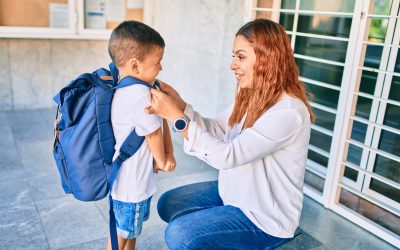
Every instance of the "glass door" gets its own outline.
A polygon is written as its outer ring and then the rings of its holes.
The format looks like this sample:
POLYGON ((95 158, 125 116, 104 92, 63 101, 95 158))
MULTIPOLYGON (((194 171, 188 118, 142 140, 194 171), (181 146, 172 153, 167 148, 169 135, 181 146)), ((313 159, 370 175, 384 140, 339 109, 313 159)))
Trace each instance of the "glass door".
POLYGON ((312 126, 305 179, 306 185, 305 190, 306 194, 323 203, 326 198, 325 181, 336 150, 332 150, 338 138, 335 138, 336 122, 342 88, 346 86, 349 67, 345 67, 352 62, 348 54, 352 33, 354 12, 356 1, 352 0, 333 1, 317 0, 311 1, 297 0, 259 0, 252 16, 267 18, 278 22, 285 27, 291 39, 296 61, 300 71, 301 79, 313 96, 311 104, 316 115, 316 122, 312 126))
POLYGON ((312 126, 306 171, 304 193, 343 216, 382 238, 395 245, 400 245, 400 82, 400 18, 399 14, 400 0, 344 0, 340 1, 312 0, 257 0, 252 9, 252 18, 259 17, 267 18, 278 22, 285 27, 290 38, 296 61, 300 71, 301 79, 313 96, 311 103, 316 115, 316 122, 312 126))
POLYGON ((355 88, 352 93, 352 109, 347 119, 350 120, 344 147, 344 155, 340 170, 344 173, 339 179, 338 194, 335 203, 349 208, 379 225, 376 230, 388 230, 394 237, 399 239, 400 233, 400 174, 400 63, 399 49, 400 35, 399 0, 382 0, 380 1, 365 1, 364 14, 365 29, 360 29, 359 36, 360 60, 356 61, 354 73, 356 77, 355 88))

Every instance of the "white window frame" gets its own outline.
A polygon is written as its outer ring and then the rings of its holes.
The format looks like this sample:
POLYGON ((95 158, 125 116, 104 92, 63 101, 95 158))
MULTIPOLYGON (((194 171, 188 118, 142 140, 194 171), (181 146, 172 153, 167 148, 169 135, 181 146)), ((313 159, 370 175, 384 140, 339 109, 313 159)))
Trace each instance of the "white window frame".
MULTIPOLYGON (((10 26, 0 26, 0 38, 17 38, 40 39, 84 39, 107 40, 109 39, 112 29, 84 29, 84 0, 68 0, 69 18, 69 28, 26 27, 10 26)), ((154 5, 154 0, 144 0, 144 18, 143 22, 150 25, 152 24, 152 12, 154 5)))
MULTIPOLYGON (((345 63, 341 63, 300 55, 295 55, 296 57, 336 65, 344 66, 341 87, 304 78, 299 78, 304 82, 330 89, 340 90, 338 108, 334 109, 312 102, 311 106, 336 115, 334 131, 328 131, 313 124, 312 129, 328 135, 333 134, 330 152, 322 152, 320 148, 316 149, 311 145, 309 149, 330 158, 327 168, 322 167, 318 164, 309 160, 307 162, 307 170, 316 175, 325 178, 324 192, 322 194, 307 185, 304 186, 304 193, 318 202, 390 243, 396 246, 400 245, 400 237, 394 233, 382 227, 356 212, 339 203, 340 189, 343 188, 356 195, 380 206, 394 214, 399 215, 398 207, 393 207, 396 203, 372 190, 368 189, 369 183, 372 177, 398 189, 400 184, 372 172, 373 170, 374 159, 368 159, 368 152, 393 157, 393 155, 377 149, 380 133, 373 133, 373 128, 384 129, 398 134, 399 131, 382 124, 386 104, 380 107, 376 103, 382 102, 399 104, 397 101, 387 100, 391 78, 386 77, 384 83, 382 79, 383 96, 378 98, 371 96, 374 101, 370 114, 378 113, 378 117, 371 117, 367 120, 362 118, 351 116, 355 108, 354 95, 365 96, 369 95, 354 91, 359 83, 361 75, 358 71, 366 68, 359 66, 360 59, 365 55, 365 50, 356 49, 361 46, 374 43, 364 41, 368 18, 373 17, 388 17, 384 15, 368 15, 369 7, 373 0, 356 0, 353 13, 333 13, 318 11, 307 11, 311 14, 320 14, 340 16, 352 16, 351 32, 349 38, 338 38, 337 40, 348 41, 345 63), (362 143, 349 139, 353 120, 364 123, 368 126, 366 141, 362 143), (346 145, 350 142, 363 150, 360 167, 346 161, 347 150, 346 145), (359 172, 356 182, 344 176, 344 164, 359 172), (367 181, 363 185, 364 175, 367 181), (381 205, 384 203, 389 205, 381 205)), ((294 50, 296 35, 320 38, 328 38, 320 35, 296 33, 298 18, 298 13, 305 13, 306 11, 299 11, 300 0, 296 0, 296 9, 290 10, 267 8, 256 8, 257 0, 247 0, 245 4, 246 15, 244 21, 246 22, 253 19, 257 10, 261 10, 276 13, 294 13, 293 30, 287 32, 292 35, 291 45, 294 50)), ((388 44, 386 40, 384 46, 399 47, 400 29, 396 29, 394 42, 388 44)), ((394 69, 397 53, 392 52, 388 64, 389 69, 394 69)), ((384 70, 372 70, 378 73, 378 78, 387 72, 383 64, 384 70)), ((392 6, 399 6, 400 0, 393 0, 392 6)), ((381 63, 390 55, 382 53, 381 63)), ((279 15, 272 14, 272 18, 279 22, 279 15)), ((394 17, 400 27, 400 18, 394 17)), ((387 33, 391 29, 388 24, 387 33)), ((392 75, 400 76, 397 72, 392 75)), ((393 18, 393 12, 390 17, 393 18)))
MULTIPOLYGON (((272 13, 272 18, 276 18, 277 23, 279 20, 279 13, 294 13, 293 30, 287 31, 288 35, 292 35, 291 43, 292 49, 294 49, 297 36, 317 38, 327 39, 335 41, 344 41, 348 43, 345 62, 340 62, 319 58, 299 54, 295 54, 295 58, 305 59, 316 62, 343 67, 343 75, 340 87, 335 85, 314 80, 304 77, 300 77, 301 81, 314 85, 334 90, 339 92, 339 99, 340 101, 347 92, 342 89, 346 87, 347 80, 350 76, 351 65, 354 63, 349 55, 355 50, 355 45, 354 38, 357 34, 351 33, 349 38, 335 37, 323 35, 305 33, 297 32, 297 25, 299 14, 322 15, 331 15, 337 17, 353 17, 352 28, 359 24, 354 19, 355 14, 347 12, 334 12, 322 11, 300 10, 300 1, 297 0, 295 9, 255 8, 257 1, 248 0, 247 5, 252 4, 248 14, 246 15, 247 21, 254 19, 256 11, 266 11, 272 13)), ((335 122, 335 127, 333 131, 326 129, 314 124, 312 125, 312 129, 328 136, 332 137, 330 152, 327 152, 312 145, 310 145, 309 149, 325 157, 332 158, 337 154, 339 139, 336 135, 341 128, 337 125, 343 123, 340 115, 342 108, 339 101, 336 109, 334 109, 311 101, 311 106, 336 115, 335 122)), ((308 160, 306 169, 313 174, 325 179, 324 192, 322 194, 313 188, 307 185, 304 186, 304 193, 322 204, 326 205, 329 198, 329 192, 325 191, 330 189, 331 182, 329 180, 331 174, 329 169, 333 168, 334 161, 330 160, 327 167, 321 165, 311 160, 308 160)), ((347 181, 352 182, 349 178, 347 181)))
POLYGON ((76 26, 76 11, 75 0, 68 0, 69 20, 69 28, 63 28, 31 27, 9 26, 0 26, 0 38, 48 38, 63 39, 75 36, 76 32, 75 28, 76 26))
MULTIPOLYGON (((373 101, 371 109, 370 116, 368 120, 358 118, 351 116, 355 108, 355 104, 353 101, 353 95, 348 95, 347 103, 353 103, 353 105, 348 105, 343 114, 346 123, 339 137, 342 138, 338 157, 336 158, 340 167, 333 169, 333 180, 328 207, 334 211, 354 222, 394 245, 400 245, 400 237, 392 232, 370 221, 361 215, 342 205, 338 201, 341 187, 352 193, 374 204, 376 204, 399 217, 399 212, 397 203, 368 188, 372 177, 386 184, 399 189, 400 185, 397 183, 373 173, 373 168, 376 154, 392 157, 389 153, 377 150, 380 137, 380 131, 383 128, 392 132, 399 132, 395 129, 391 129, 382 125, 385 112, 386 105, 379 105, 379 103, 385 103, 389 93, 389 87, 392 79, 386 70, 387 66, 393 70, 397 55, 397 51, 389 58, 389 52, 388 48, 398 48, 400 32, 398 28, 395 32, 393 44, 390 40, 393 35, 394 25, 397 19, 397 24, 400 25, 400 19, 396 17, 399 9, 392 8, 385 41, 383 45, 375 43, 375 45, 381 45, 385 47, 382 53, 380 69, 369 69, 378 73, 376 92, 384 91, 382 97, 380 93, 376 93, 372 96, 364 94, 365 97, 370 97, 373 101), (346 154, 345 148, 348 141, 364 149, 362 154, 370 152, 370 158, 363 157, 363 162, 360 167, 352 165, 343 158, 346 154), (351 120, 353 119, 368 124, 366 139, 365 143, 360 143, 347 139, 351 130, 351 120), (361 188, 355 189, 348 185, 342 180, 344 168, 344 164, 360 172, 358 178, 365 181, 361 188), (379 132, 373 133, 374 129, 378 129, 379 132), (390 59, 385 62, 385 57, 390 59), (386 73, 385 81, 383 79, 386 73)), ((368 26, 369 18, 378 15, 371 15, 367 14, 373 1, 365 0, 364 5, 357 5, 357 11, 360 15, 361 22, 357 40, 357 46, 363 46, 370 43, 364 42, 369 34, 365 32, 368 26)), ((357 51, 354 58, 352 77, 348 89, 349 93, 353 93, 359 96, 363 96, 363 94, 355 91, 363 70, 370 70, 367 68, 359 65, 364 61, 365 52, 365 48, 357 51)), ((392 6, 399 6, 400 0, 393 0, 392 6)), ((400 74, 393 73, 393 75, 400 75, 400 74)), ((357 2, 364 2, 361 0, 357 2)))
MULTIPOLYGON (((400 78, 400 73, 394 73, 395 65, 399 48, 400 38, 400 28, 399 28, 393 33, 396 24, 396 27, 400 27, 400 19, 390 18, 388 26, 388 30, 392 32, 387 32, 385 43, 381 46, 385 46, 382 55, 383 58, 385 52, 388 54, 391 48, 391 54, 387 56, 390 58, 386 63, 387 70, 385 76, 381 89, 382 93, 380 98, 378 99, 380 104, 377 112, 376 123, 379 124, 383 124, 384 117, 388 101, 382 101, 382 99, 388 99, 393 75, 399 76, 400 78)), ((371 175, 367 175, 363 187, 363 192, 364 192, 372 196, 374 196, 393 207, 398 206, 399 204, 372 190, 369 187, 371 180, 371 175)), ((393 129, 388 128, 384 126, 377 126, 373 124, 375 128, 375 132, 372 139, 371 146, 374 148, 378 148, 378 144, 380 139, 382 128, 393 133, 400 135, 400 131, 393 129)), ((367 171, 373 172, 374 164, 376 156, 376 153, 372 152, 370 155, 369 160, 367 167, 367 171)), ((397 9, 393 8, 392 10, 391 17, 396 16, 400 8, 397 9)), ((373 99, 377 101, 377 98, 373 99)))

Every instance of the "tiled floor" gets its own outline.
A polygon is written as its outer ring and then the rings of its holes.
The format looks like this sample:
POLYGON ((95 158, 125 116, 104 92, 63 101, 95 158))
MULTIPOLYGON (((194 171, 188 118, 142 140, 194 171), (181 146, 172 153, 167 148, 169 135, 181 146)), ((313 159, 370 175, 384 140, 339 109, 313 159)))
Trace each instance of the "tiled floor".
MULTIPOLYGON (((35 110, 33 111, 0 112, 0 249, 105 249, 108 230, 107 222, 108 212, 106 199, 98 202, 83 203, 75 200, 70 196, 64 194, 61 188, 57 171, 51 153, 53 119, 55 115, 53 110, 35 110)), ((280 249, 395 249, 395 248, 318 204, 309 198, 305 198, 299 231, 300 235, 280 249)), ((216 179, 217 172, 198 160, 182 153, 180 138, 173 137, 178 165, 176 171, 171 174, 160 173, 159 180, 159 190, 153 199, 151 216, 149 221, 145 223, 142 235, 138 241, 137 249, 167 249, 163 239, 163 234, 166 224, 160 220, 155 209, 156 203, 161 193, 172 188, 199 181, 212 180, 216 179)))

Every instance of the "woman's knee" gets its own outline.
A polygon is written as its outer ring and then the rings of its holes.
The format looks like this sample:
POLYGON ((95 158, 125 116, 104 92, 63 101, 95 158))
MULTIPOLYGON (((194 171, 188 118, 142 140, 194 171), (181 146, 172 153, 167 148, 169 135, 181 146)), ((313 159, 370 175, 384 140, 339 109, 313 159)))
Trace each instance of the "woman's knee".
POLYGON ((160 198, 157 205, 157 209, 161 219, 168 223, 174 219, 180 216, 200 210, 204 208, 215 206, 222 205, 222 201, 218 193, 218 185, 216 181, 196 183, 183 186, 170 190, 164 193, 160 198))
POLYGON ((191 237, 188 228, 189 225, 185 225, 179 218, 175 220, 174 220, 170 223, 166 229, 165 234, 165 240, 167 245, 169 249, 173 250, 182 249, 187 249, 187 244, 191 239, 191 237))
POLYGON ((170 222, 172 215, 170 210, 171 206, 170 201, 171 203, 171 190, 162 194, 158 201, 157 206, 157 210, 159 215, 162 220, 168 223, 170 222))

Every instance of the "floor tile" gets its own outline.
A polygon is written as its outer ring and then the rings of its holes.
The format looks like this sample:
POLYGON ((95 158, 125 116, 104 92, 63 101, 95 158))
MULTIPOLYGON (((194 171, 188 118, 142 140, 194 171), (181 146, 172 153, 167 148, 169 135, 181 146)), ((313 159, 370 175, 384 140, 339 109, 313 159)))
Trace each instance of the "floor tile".
POLYGON ((103 238, 101 239, 92 241, 70 246, 63 248, 57 249, 60 250, 101 250, 105 250, 107 246, 107 238, 103 238))
POLYGON ((21 205, 0 207, 0 249, 50 249, 46 239, 46 236, 39 217, 36 208, 33 204, 27 204, 21 205))
POLYGON ((108 227, 99 211, 93 202, 82 202, 75 200, 71 197, 62 198, 37 202, 38 209, 50 247, 54 249, 75 245, 107 237, 108 233, 108 227))
POLYGON ((27 183, 29 189, 32 190, 31 197, 35 202, 39 201, 52 199, 57 198, 64 198, 71 195, 64 192, 62 188, 60 176, 54 165, 54 168, 45 168, 47 169, 37 167, 25 169, 26 175, 25 179, 27 183))
POLYGON ((52 153, 52 142, 49 140, 41 140, 43 141, 29 142, 18 142, 17 146, 20 158, 25 168, 40 167, 48 167, 53 166, 56 168, 54 159, 52 153))
POLYGON ((43 109, 37 110, 41 119, 44 124, 46 124, 46 127, 52 129, 54 124, 54 122, 56 118, 56 107, 53 108, 55 109, 43 109))
POLYGON ((0 112, 0 150, 0 171, 9 170, 22 169, 23 165, 18 151, 16 145, 14 138, 5 113, 4 112, 0 112))
POLYGON ((28 184, 25 179, 27 175, 23 169, 18 170, 5 170, 0 173, 0 191, 1 189, 0 196, 0 207, 7 206, 11 206, 28 204, 32 205, 33 201, 31 195, 31 190, 28 184))
POLYGON ((313 249, 317 247, 322 246, 322 243, 310 235, 306 232, 300 229, 299 231, 300 235, 298 235, 291 241, 280 247, 278 248, 281 250, 304 250, 313 249))
POLYGON ((35 110, 31 111, 27 111, 9 112, 6 113, 9 125, 11 129, 17 144, 21 142, 39 142, 47 139, 52 138, 52 125, 50 124, 48 125, 44 123, 41 117, 39 112, 35 110))
MULTIPOLYGON (((305 199, 300 224, 302 229, 321 242, 325 246, 329 248, 336 246, 336 247, 343 246, 350 247, 367 246, 373 249, 377 248, 386 249, 394 249, 393 246, 372 235, 372 234, 366 231, 342 217, 329 210, 325 209, 319 204, 307 197, 305 199)), ((364 249, 362 248, 352 248, 355 249, 364 249)))

